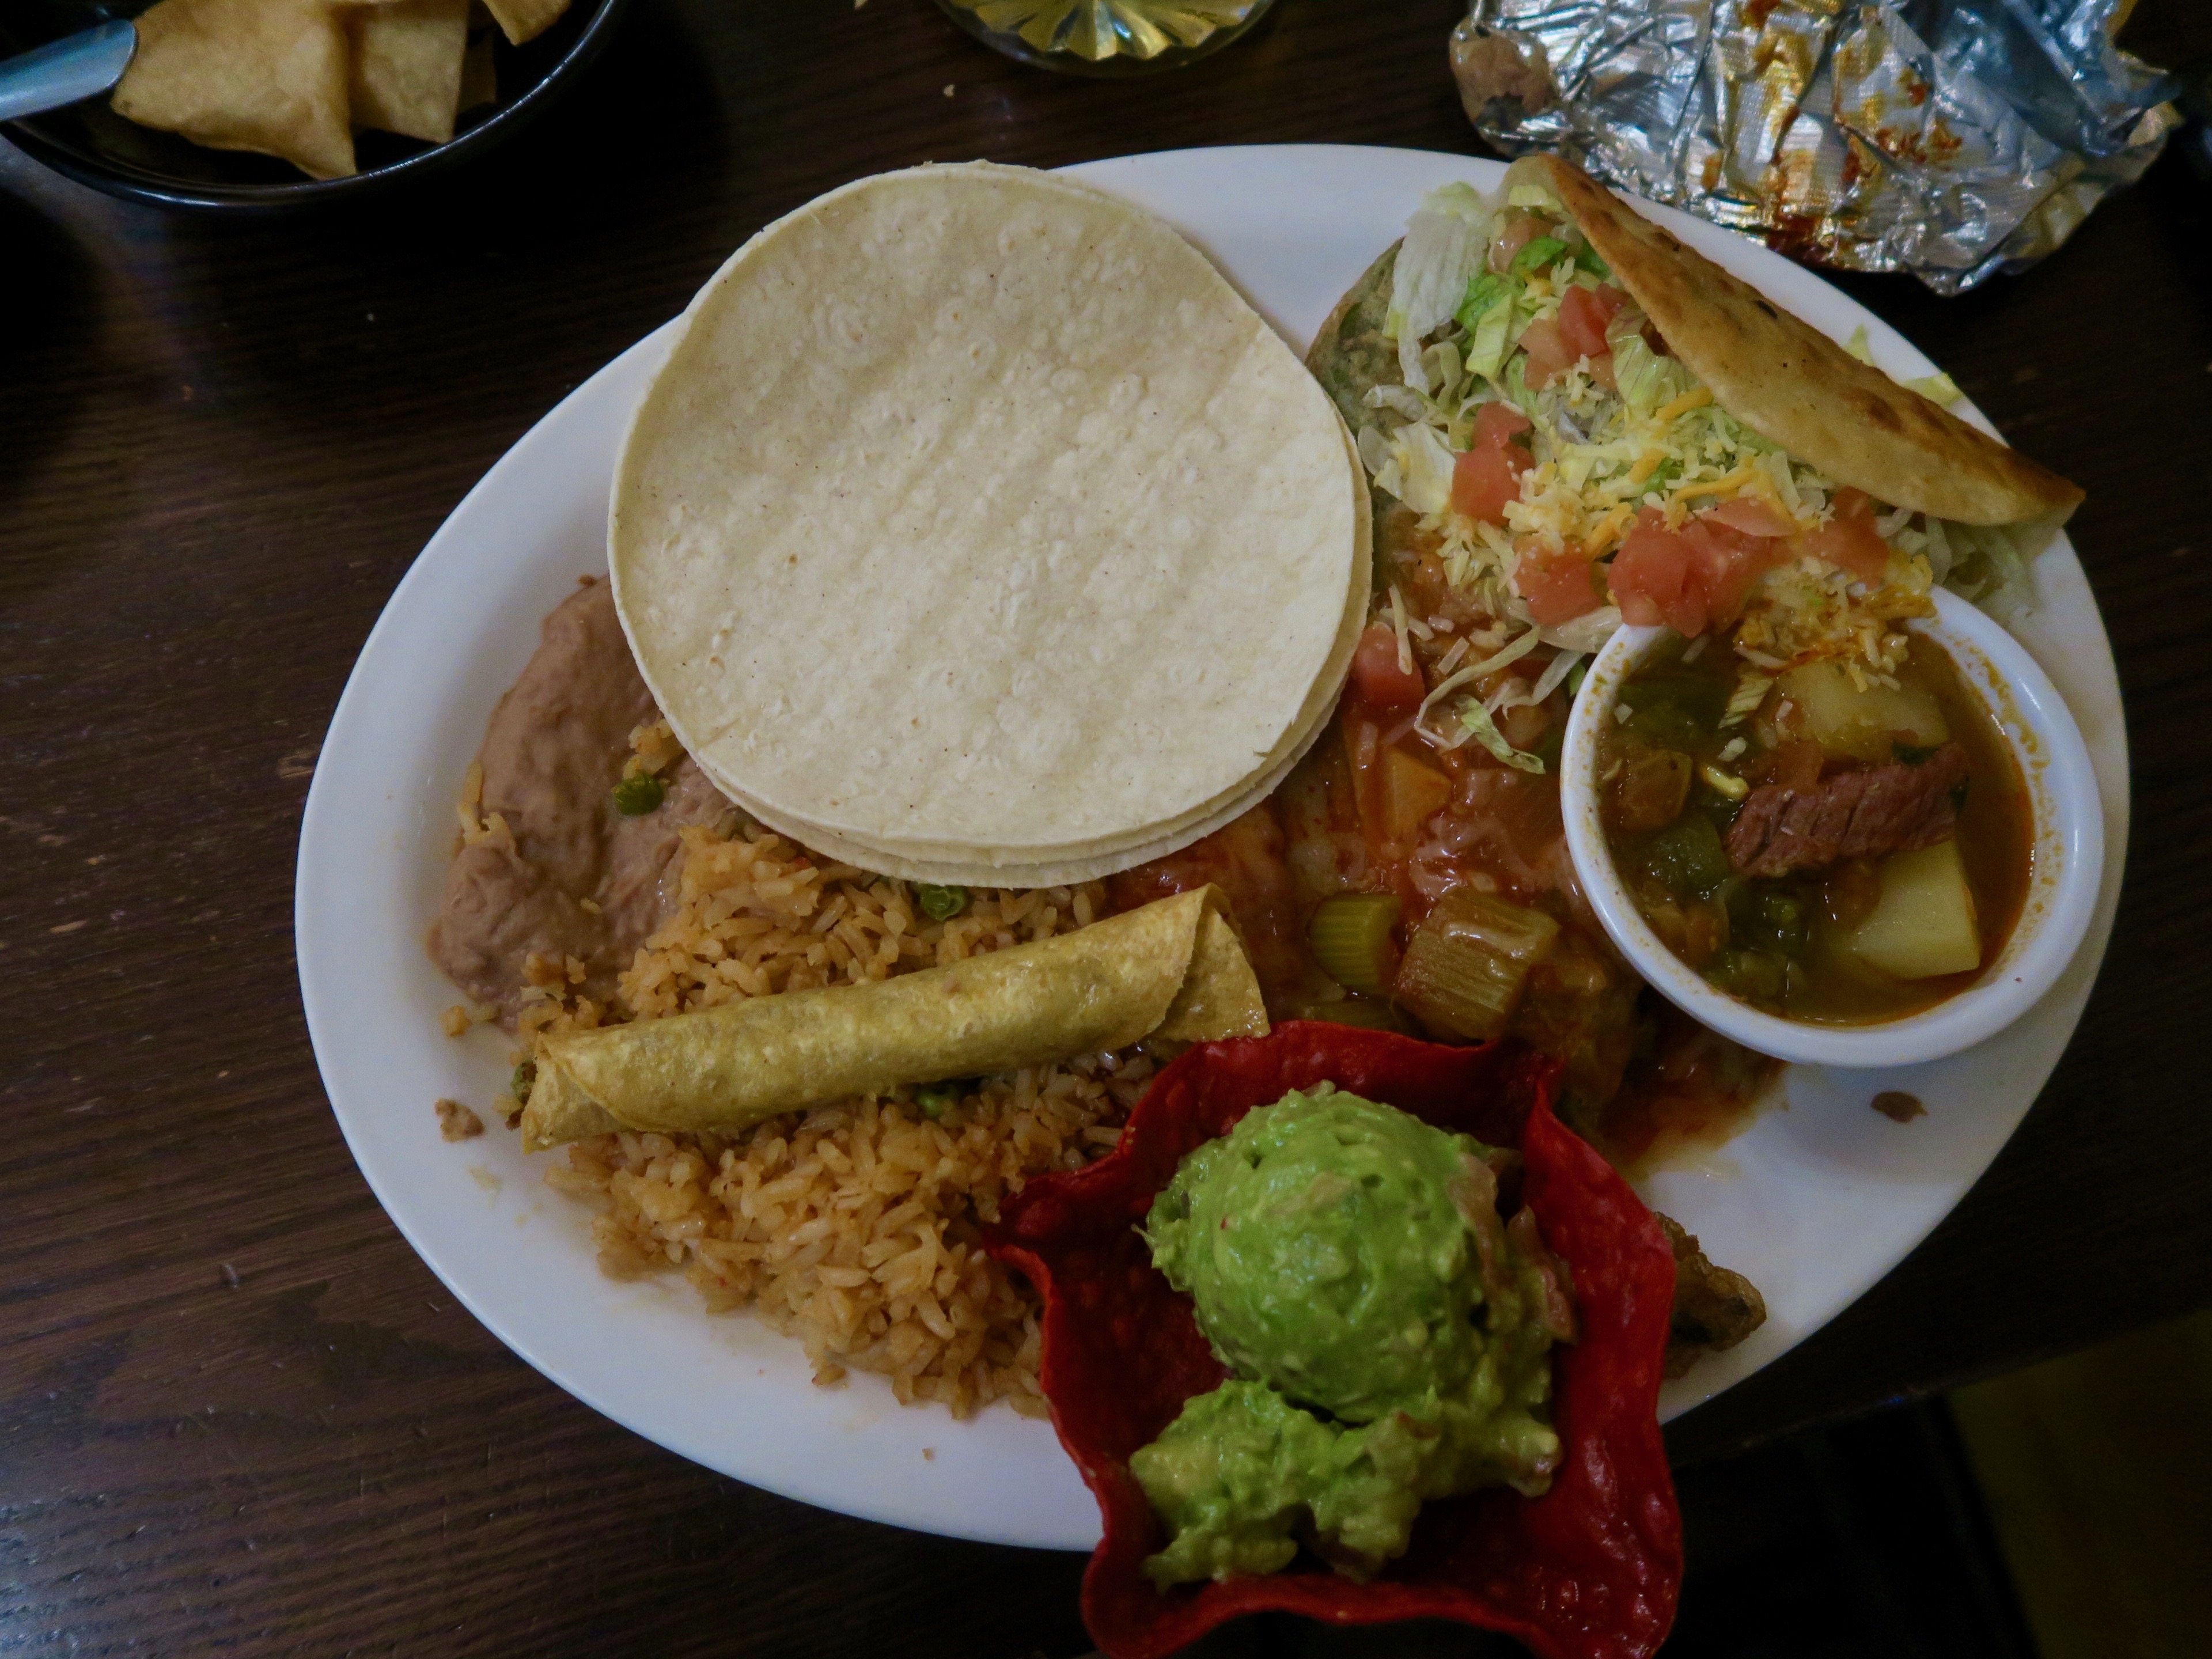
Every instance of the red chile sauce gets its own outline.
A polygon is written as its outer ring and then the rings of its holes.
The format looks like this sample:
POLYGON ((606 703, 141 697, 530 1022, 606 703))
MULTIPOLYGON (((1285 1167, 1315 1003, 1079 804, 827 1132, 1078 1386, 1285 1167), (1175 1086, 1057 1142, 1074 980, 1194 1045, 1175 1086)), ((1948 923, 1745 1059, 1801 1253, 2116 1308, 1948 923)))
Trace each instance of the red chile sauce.
MULTIPOLYGON (((1441 750, 1413 730, 1413 705, 1376 703, 1355 677, 1329 730, 1267 802, 1188 848, 1112 878, 1112 899, 1125 907, 1212 881, 1227 893, 1274 1018, 1335 1018, 1449 1040, 1380 999, 1347 996, 1315 963, 1306 931, 1321 902, 1336 893, 1390 893, 1401 901, 1396 948, 1444 894, 1463 885, 1546 912, 1561 924, 1557 944, 1531 973, 1510 1033, 1566 1062, 1565 1117, 1620 1164, 1632 1164, 1683 1139, 1721 1141, 1740 1127, 1778 1066, 1697 1025, 1644 987, 1612 947, 1580 890, 1565 844, 1555 763, 1570 703, 1565 690, 1498 716, 1508 740, 1548 762, 1540 776, 1504 766, 1473 742, 1441 750)), ((1424 687, 1433 689, 1452 644, 1479 623, 1416 533, 1399 524, 1393 574, 1409 615, 1424 619, 1435 638, 1408 641, 1424 687)), ((1502 672, 1534 683, 1553 655, 1541 647, 1502 672)))

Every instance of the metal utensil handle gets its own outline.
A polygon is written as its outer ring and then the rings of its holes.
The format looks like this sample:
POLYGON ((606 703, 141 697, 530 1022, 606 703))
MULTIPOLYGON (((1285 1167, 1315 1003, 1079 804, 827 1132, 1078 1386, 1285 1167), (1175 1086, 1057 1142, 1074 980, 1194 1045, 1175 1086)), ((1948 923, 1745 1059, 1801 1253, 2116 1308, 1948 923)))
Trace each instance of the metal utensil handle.
POLYGON ((108 91, 120 80, 134 53, 137 39, 135 26, 128 21, 113 20, 0 62, 0 120, 13 119, 58 108, 108 91))

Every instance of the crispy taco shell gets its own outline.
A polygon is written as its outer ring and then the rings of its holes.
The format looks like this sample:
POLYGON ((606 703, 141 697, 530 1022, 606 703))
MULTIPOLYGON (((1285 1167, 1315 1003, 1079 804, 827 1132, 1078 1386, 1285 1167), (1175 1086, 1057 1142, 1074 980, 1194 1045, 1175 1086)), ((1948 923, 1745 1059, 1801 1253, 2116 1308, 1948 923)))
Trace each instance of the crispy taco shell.
POLYGON ((1832 478, 1898 507, 1966 524, 1994 526, 2040 520, 2061 523, 2083 499, 2081 489, 1848 354, 1834 342, 1623 204, 1587 174, 1556 156, 1538 155, 1520 162, 1547 184, 1676 356, 1710 389, 1717 404, 1749 428, 1832 478))
POLYGON ((694 1013, 545 1037, 521 1124, 526 1151, 622 1128, 665 1133, 740 1130, 780 1113, 914 1083, 987 1075, 1129 1046, 1147 1038, 1181 1043, 1265 1033, 1268 1028, 1259 988, 1218 889, 1210 886, 1158 901, 1063 935, 878 981, 765 995, 694 1013))

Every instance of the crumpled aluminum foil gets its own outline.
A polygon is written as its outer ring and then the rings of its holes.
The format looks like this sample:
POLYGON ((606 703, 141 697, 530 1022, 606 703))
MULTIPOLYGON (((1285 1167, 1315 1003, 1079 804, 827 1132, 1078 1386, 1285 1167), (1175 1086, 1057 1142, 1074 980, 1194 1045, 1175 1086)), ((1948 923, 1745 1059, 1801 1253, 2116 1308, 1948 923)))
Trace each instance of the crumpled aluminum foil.
POLYGON ((2020 270, 2058 246, 2109 191, 2135 179, 2156 157, 2181 118, 2171 102, 2179 83, 2113 46, 2108 29, 2119 0, 1476 0, 1451 39, 1452 63, 1469 116, 1487 141, 1510 153, 1553 149, 1620 187, 1762 238, 1783 252, 1847 270, 1911 271, 1939 293, 1955 294, 2000 270, 2020 270))

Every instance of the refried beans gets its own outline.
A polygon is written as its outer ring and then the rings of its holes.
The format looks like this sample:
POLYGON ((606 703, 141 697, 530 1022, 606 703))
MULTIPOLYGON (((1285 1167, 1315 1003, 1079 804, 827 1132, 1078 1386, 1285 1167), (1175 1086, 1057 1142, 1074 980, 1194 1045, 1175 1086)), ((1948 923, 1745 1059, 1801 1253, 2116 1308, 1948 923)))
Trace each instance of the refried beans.
POLYGON ((607 584, 589 578, 544 619, 540 646, 492 714, 480 752, 482 817, 503 818, 511 836, 490 836, 461 848, 449 869, 443 901, 428 941, 435 964, 475 1001, 496 1008, 500 1024, 512 1030, 524 1000, 530 957, 581 963, 585 978, 570 988, 605 1005, 639 946, 672 913, 681 862, 680 830, 688 825, 715 823, 737 811, 686 756, 666 771, 663 802, 652 812, 629 817, 617 810, 612 794, 631 751, 631 732, 658 718, 658 711, 632 660, 607 584))

